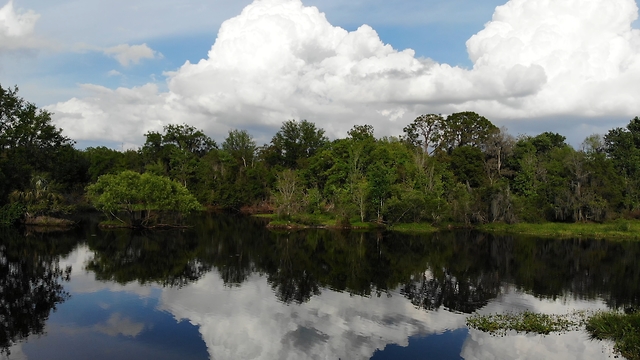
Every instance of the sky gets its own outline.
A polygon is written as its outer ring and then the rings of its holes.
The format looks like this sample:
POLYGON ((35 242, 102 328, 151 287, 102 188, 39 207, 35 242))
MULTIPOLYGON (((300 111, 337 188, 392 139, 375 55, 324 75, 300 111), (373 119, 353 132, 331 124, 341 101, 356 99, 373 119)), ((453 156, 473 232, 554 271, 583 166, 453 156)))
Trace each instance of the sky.
POLYGON ((246 129, 260 143, 268 143, 284 121, 307 119, 322 128, 331 139, 343 137, 355 124, 372 124, 377 136, 396 136, 420 114, 474 111, 516 135, 558 132, 577 148, 586 136, 623 126, 640 113, 640 26, 637 1, 629 0, 358 0, 350 1, 320 0, 182 0, 115 0, 108 2, 96 0, 0 0, 0 86, 18 86, 22 97, 53 113, 53 122, 82 147, 104 145, 118 149, 140 147, 148 131, 160 131, 168 124, 188 124, 200 129, 220 143, 232 129, 246 129))

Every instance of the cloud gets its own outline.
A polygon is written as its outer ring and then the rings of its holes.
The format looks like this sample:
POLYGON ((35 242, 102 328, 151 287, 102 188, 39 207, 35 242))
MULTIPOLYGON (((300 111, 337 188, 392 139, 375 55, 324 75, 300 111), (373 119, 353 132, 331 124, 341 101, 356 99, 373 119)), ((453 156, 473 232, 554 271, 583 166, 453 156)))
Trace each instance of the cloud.
MULTIPOLYGON (((613 343, 609 341, 593 341, 585 331, 572 331, 561 334, 540 335, 530 334, 518 334, 512 331, 508 332, 508 336, 496 336, 476 330, 471 329, 462 349, 461 357, 467 360, 494 359, 517 359, 521 358, 534 360, 555 359, 609 359, 616 357, 613 351, 613 343)), ((482 314, 498 314, 510 312, 530 311, 536 313, 559 314, 566 314, 572 311, 591 311, 606 310, 607 306, 601 300, 592 301, 576 299, 571 295, 554 299, 538 299, 531 295, 518 292, 511 289, 506 289, 505 294, 494 300, 478 312, 482 314)))
POLYGON ((35 25, 40 16, 31 10, 24 12, 16 12, 13 5, 13 0, 11 0, 0 9, 0 50, 10 50, 24 48, 31 48, 35 46, 35 42, 33 36, 35 25))
MULTIPOLYGON (((630 27, 639 14, 634 0, 511 0, 496 9, 491 21, 465 43, 474 67, 467 69, 416 57, 411 49, 399 51, 382 42, 374 29, 366 24, 351 32, 330 24, 317 7, 305 7, 300 0, 256 0, 237 16, 224 22, 207 57, 196 63, 187 62, 177 70, 167 73, 167 91, 161 92, 152 84, 135 88, 110 90, 86 85, 87 96, 52 105, 55 120, 73 139, 123 141, 140 144, 145 130, 161 130, 163 124, 186 122, 202 129, 215 138, 222 139, 230 128, 248 129, 261 141, 267 141, 284 120, 295 118, 311 120, 335 137, 342 136, 355 124, 367 123, 374 126, 378 135, 396 135, 419 114, 476 111, 499 124, 517 128, 518 124, 553 117, 572 119, 570 125, 580 128, 594 118, 629 119, 639 113, 640 84, 640 31, 630 27)), ((144 51, 124 47, 112 53, 124 65, 140 60, 144 51)))
POLYGON ((321 295, 315 296, 303 304, 285 304, 277 299, 265 277, 252 276, 238 288, 230 289, 225 286, 217 272, 212 272, 195 283, 180 289, 165 288, 162 292, 159 309, 173 314, 179 320, 186 319, 198 327, 212 359, 369 359, 377 349, 382 350, 389 344, 408 345, 410 336, 422 337, 464 327, 465 315, 448 312, 443 310, 428 312, 414 306, 400 294, 369 298, 323 289, 321 295))
POLYGON ((142 59, 151 59, 160 58, 163 56, 146 45, 148 44, 134 45, 122 44, 108 48, 103 51, 105 55, 115 58, 122 66, 127 67, 133 64, 139 64, 142 59))
POLYGON ((92 327, 93 330, 113 337, 121 335, 135 338, 143 331, 145 327, 144 323, 135 322, 128 318, 114 312, 106 322, 97 324, 92 327))
POLYGON ((123 74, 118 71, 114 69, 107 72, 107 76, 110 77, 118 76, 122 76, 123 74))

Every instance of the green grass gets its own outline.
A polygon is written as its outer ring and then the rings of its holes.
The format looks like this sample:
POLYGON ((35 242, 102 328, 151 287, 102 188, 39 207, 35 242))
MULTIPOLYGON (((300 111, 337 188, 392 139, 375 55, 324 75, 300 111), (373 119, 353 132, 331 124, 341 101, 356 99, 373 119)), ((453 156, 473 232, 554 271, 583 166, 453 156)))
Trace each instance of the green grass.
POLYGON ((433 226, 429 223, 399 223, 393 225, 389 227, 389 230, 400 232, 402 233, 417 234, 431 233, 439 231, 439 229, 433 226))
MULTIPOLYGON (((300 214, 291 216, 287 218, 280 218, 275 214, 257 214, 252 216, 265 219, 269 219, 270 221, 268 226, 272 228, 304 228, 315 227, 338 228, 344 227, 332 215, 324 214, 300 214)), ((349 227, 353 229, 374 229, 378 227, 376 224, 368 222, 362 222, 358 220, 352 219, 349 224, 349 227)))
POLYGON ((540 237, 567 238, 573 238, 577 237, 603 239, 640 239, 640 221, 634 220, 616 220, 616 221, 605 223, 543 223, 539 224, 521 223, 511 225, 502 223, 495 223, 478 226, 478 229, 490 232, 506 234, 515 234, 532 235, 540 237))
POLYGON ((560 333, 579 329, 584 323, 585 313, 578 312, 562 315, 555 315, 534 313, 526 311, 521 313, 514 313, 483 315, 474 314, 467 319, 467 326, 482 331, 497 335, 503 335, 509 330, 524 333, 548 334, 557 332, 560 333))
POLYGON ((474 314, 467 318, 467 326, 494 335, 503 336, 510 330, 522 333, 533 333, 547 335, 551 333, 562 333, 576 330, 585 329, 593 339, 604 340, 610 340, 615 343, 614 350, 621 355, 630 360, 640 360, 640 312, 626 314, 614 311, 602 312, 595 312, 578 311, 563 315, 554 315, 534 313, 526 311, 522 313, 514 313, 483 315, 474 314))
POLYGON ((336 220, 330 216, 323 214, 306 214, 294 215, 287 218, 279 218, 277 214, 257 214, 255 215, 251 215, 259 218, 269 219, 270 221, 268 226, 272 228, 298 228, 321 227, 336 227, 336 220))
POLYGON ((611 340, 615 342, 614 350, 630 360, 636 360, 640 359, 640 312, 630 314, 626 314, 614 312, 604 312, 596 314, 587 320, 586 329, 594 339, 605 340, 603 339, 611 340))

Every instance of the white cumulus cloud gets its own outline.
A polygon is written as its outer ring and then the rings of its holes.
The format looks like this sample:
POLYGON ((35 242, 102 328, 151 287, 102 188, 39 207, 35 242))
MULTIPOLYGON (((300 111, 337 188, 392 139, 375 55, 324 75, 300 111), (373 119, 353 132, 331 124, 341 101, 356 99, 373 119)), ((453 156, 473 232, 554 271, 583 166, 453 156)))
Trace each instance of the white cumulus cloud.
POLYGON ((35 41, 33 36, 35 25, 40 16, 31 10, 24 12, 17 12, 14 7, 13 0, 11 0, 0 9, 0 50, 24 48, 29 48, 34 46, 35 41))
MULTIPOLYGON (((639 14, 634 0, 509 0, 505 5, 497 7, 492 20, 479 32, 467 41, 467 48, 474 67, 467 69, 416 57, 411 49, 400 51, 382 42, 375 30, 366 24, 351 32, 332 25, 316 7, 307 7, 299 0, 256 0, 237 16, 224 22, 207 57, 196 63, 187 62, 177 70, 167 73, 167 91, 162 92, 154 85, 112 90, 87 86, 91 91, 83 98, 76 98, 49 107, 59 125, 74 139, 143 142, 142 135, 149 130, 160 130, 164 124, 186 122, 202 129, 215 138, 223 138, 230 128, 245 128, 266 142, 284 120, 295 118, 313 121, 333 136, 342 136, 355 124, 372 123, 379 135, 400 134, 404 126, 421 113, 449 113, 459 111, 475 111, 502 125, 510 126, 542 118, 563 117, 576 128, 590 128, 584 124, 596 118, 628 119, 640 113, 640 31, 632 29, 631 24, 639 14)), ((115 55, 123 65, 136 61, 128 47, 115 55)))
POLYGON ((147 44, 135 45, 122 44, 108 48, 103 51, 105 55, 115 58, 122 66, 127 67, 132 64, 139 64, 142 59, 153 59, 162 57, 162 55, 152 49, 147 44))

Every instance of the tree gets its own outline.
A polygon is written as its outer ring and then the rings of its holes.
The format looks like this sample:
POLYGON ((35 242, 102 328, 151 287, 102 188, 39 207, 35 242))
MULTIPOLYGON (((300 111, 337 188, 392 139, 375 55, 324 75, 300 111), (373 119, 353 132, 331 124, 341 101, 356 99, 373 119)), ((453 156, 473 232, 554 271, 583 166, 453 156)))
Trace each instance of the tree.
POLYGON ((201 131, 192 126, 185 124, 179 125, 169 124, 164 127, 164 134, 162 137, 162 141, 163 145, 173 145, 181 150, 195 155, 199 157, 203 156, 211 150, 218 147, 215 142, 201 131))
POLYGON ((58 154, 66 147, 72 147, 75 142, 62 135, 62 130, 52 124, 51 113, 45 110, 38 109, 35 104, 26 101, 18 95, 18 87, 5 89, 0 86, 0 180, 5 183, 0 185, 0 203, 5 202, 7 194, 14 190, 24 190, 24 185, 28 183, 34 173, 51 173, 59 165, 55 162, 59 158, 58 154))
POLYGON ((163 135, 157 132, 149 132, 145 135, 147 140, 141 150, 142 156, 146 165, 146 170, 155 174, 168 176, 172 179, 176 180, 186 187, 191 188, 195 185, 196 179, 195 179, 200 159, 212 150, 217 148, 217 144, 201 130, 187 124, 179 125, 170 124, 165 126, 163 135))
POLYGON ((68 212, 70 207, 64 205, 64 200, 61 194, 58 193, 44 177, 40 176, 34 175, 31 180, 28 188, 24 191, 14 190, 9 197, 12 203, 18 203, 24 206, 26 210, 25 214, 28 219, 43 215, 55 214, 68 212))
POLYGON ((161 220, 170 219, 176 222, 183 215, 202 208, 197 201, 184 186, 168 178, 147 173, 141 174, 128 170, 115 175, 108 174, 100 177, 96 183, 87 187, 87 194, 93 205, 108 216, 130 226, 143 227, 158 224, 161 220), (127 221, 123 220, 118 216, 123 213, 127 215, 127 221), (162 216, 163 213, 171 216, 162 216))
POLYGON ((467 146, 480 147, 492 133, 499 129, 487 119, 474 112, 461 112, 448 115, 440 129, 440 144, 438 146, 449 153, 458 147, 467 146))
POLYGON ((294 120, 290 120, 284 122, 281 128, 272 139, 271 145, 268 149, 268 161, 273 166, 278 165, 286 168, 295 169, 300 167, 299 162, 307 160, 328 143, 328 139, 324 134, 324 130, 316 128, 315 124, 305 120, 298 122, 294 120))
POLYGON ((275 199, 276 197, 276 211, 278 215, 288 217, 298 213, 303 207, 303 193, 298 175, 294 170, 286 169, 279 173, 277 177, 275 199))
POLYGON ((426 115, 421 115, 418 117, 410 124, 403 129, 407 140, 411 144, 422 149, 423 153, 427 154, 431 154, 436 151, 441 144, 441 134, 445 121, 441 114, 428 114, 426 115))
MULTIPOLYGON (((481 145, 483 151, 485 155, 484 162, 485 170, 491 186, 505 174, 504 165, 508 157, 512 155, 515 143, 515 139, 511 135, 507 133, 505 127, 496 131, 492 131, 481 145)), ((507 175, 511 172, 507 170, 507 175)))
POLYGON ((605 143, 605 150, 609 158, 611 158, 615 167, 623 176, 625 181, 624 202, 624 207, 628 210, 635 210, 640 208, 640 191, 638 190, 640 183, 638 179, 640 176, 640 118, 636 117, 629 122, 626 128, 616 128, 609 131, 604 137, 605 143))
POLYGON ((257 149, 256 144, 252 136, 245 130, 239 130, 235 130, 229 131, 229 135, 222 144, 222 149, 230 154, 242 167, 246 168, 249 166, 253 166, 255 154, 257 149))

